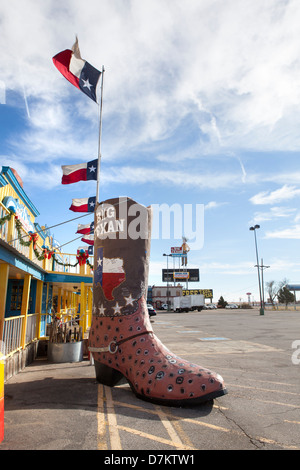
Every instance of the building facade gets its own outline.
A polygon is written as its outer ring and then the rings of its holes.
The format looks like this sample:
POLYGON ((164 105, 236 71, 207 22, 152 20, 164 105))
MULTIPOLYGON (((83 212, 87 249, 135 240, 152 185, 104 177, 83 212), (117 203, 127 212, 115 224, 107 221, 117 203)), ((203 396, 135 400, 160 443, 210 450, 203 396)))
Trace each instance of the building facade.
MULTIPOLYGON (((91 320, 93 275, 92 274, 93 258, 89 257, 87 262, 82 261, 80 253, 68 254, 61 251, 47 227, 39 225, 36 221, 39 212, 24 190, 22 180, 14 169, 3 165, 0 175, 0 356, 4 357, 5 366, 12 363, 11 359, 15 354, 23 357, 32 344, 36 347, 38 341, 42 338, 47 338, 47 325, 51 319, 49 315, 54 306, 57 314, 72 313, 77 312, 79 303, 81 307, 81 323, 85 332, 91 320)), ((13 374, 6 369, 6 377, 13 374)))
POLYGON ((182 295, 182 285, 172 286, 168 285, 170 286, 152 286, 151 293, 152 304, 155 308, 160 309, 162 305, 166 304, 169 305, 170 309, 174 308, 173 307, 173 301, 174 297, 177 297, 182 295))

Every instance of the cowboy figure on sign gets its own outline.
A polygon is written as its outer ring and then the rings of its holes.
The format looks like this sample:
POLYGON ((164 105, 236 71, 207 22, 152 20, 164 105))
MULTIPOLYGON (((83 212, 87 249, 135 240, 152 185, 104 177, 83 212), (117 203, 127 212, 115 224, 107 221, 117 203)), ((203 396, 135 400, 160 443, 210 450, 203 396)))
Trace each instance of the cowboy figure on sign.
POLYGON ((183 255, 182 258, 182 266, 186 266, 187 264, 187 254, 190 250, 190 248, 187 243, 187 238, 182 236, 183 242, 181 246, 183 255))

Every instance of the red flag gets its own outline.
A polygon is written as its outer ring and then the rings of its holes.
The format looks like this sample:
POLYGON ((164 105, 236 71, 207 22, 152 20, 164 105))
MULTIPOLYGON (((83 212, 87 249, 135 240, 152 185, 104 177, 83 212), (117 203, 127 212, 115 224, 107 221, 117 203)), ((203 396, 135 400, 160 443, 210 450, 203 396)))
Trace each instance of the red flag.
POLYGON ((93 222, 89 224, 78 224, 78 228, 76 233, 80 233, 81 234, 86 235, 94 233, 94 222, 93 222))
POLYGON ((97 102, 96 89, 101 72, 96 69, 86 61, 81 58, 78 42, 78 38, 76 36, 76 40, 71 50, 67 49, 59 53, 52 58, 53 62, 56 67, 68 81, 87 95, 94 101, 97 102))
POLYGON ((94 245, 94 234, 89 234, 91 235, 85 235, 85 236, 81 238, 81 241, 86 243, 90 245, 94 245))
POLYGON ((62 184, 69 184, 74 183, 80 181, 97 180, 97 170, 98 160, 94 160, 86 163, 77 164, 73 165, 65 165, 61 167, 63 172, 62 180, 62 184))
POLYGON ((76 199, 72 199, 72 203, 69 209, 75 212, 94 212, 96 203, 96 197, 90 197, 88 198, 76 199))

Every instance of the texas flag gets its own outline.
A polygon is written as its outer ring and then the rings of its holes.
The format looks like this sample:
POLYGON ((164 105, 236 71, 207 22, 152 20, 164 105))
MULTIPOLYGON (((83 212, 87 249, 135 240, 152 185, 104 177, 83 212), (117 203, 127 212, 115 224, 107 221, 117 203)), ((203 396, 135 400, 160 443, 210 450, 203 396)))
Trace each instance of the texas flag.
POLYGON ((75 212, 94 212, 96 203, 96 197, 90 197, 88 198, 76 199, 72 199, 72 203, 69 209, 75 212))
POLYGON ((96 159, 89 162, 72 165, 65 165, 61 166, 63 173, 62 180, 62 184, 69 184, 81 181, 97 180, 97 170, 98 160, 96 159))
POLYGON ((75 233, 79 233, 84 235, 93 234, 94 232, 94 220, 92 223, 88 224, 78 224, 77 232, 75 233))
POLYGON ((96 89, 101 72, 96 69, 81 57, 78 43, 78 39, 76 36, 76 40, 71 50, 67 49, 59 53, 52 58, 53 62, 56 67, 68 81, 87 95, 94 101, 97 102, 96 89))
POLYGON ((94 245, 94 234, 89 234, 91 235, 86 235, 81 238, 81 241, 86 243, 90 245, 94 245))
POLYGON ((103 255, 103 247, 97 249, 97 267, 94 274, 95 287, 99 282, 103 290, 105 296, 107 300, 114 300, 112 293, 114 289, 120 285, 125 279, 125 272, 123 266, 123 260, 120 258, 105 258, 103 255))

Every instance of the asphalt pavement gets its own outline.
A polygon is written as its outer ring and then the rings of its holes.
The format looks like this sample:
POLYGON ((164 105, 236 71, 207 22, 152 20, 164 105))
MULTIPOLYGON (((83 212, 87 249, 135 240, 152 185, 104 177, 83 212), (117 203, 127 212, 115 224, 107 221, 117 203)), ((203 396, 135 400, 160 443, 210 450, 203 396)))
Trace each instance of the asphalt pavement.
POLYGON ((104 463, 126 464, 133 467, 143 464, 195 464, 201 450, 300 450, 300 312, 291 308, 287 311, 266 310, 263 316, 256 309, 242 310, 205 310, 201 312, 176 313, 160 312, 151 320, 154 331, 163 343, 176 355, 219 373, 224 378, 229 394, 208 403, 188 408, 167 407, 145 402, 135 397, 126 383, 112 388, 98 384, 95 379, 94 367, 87 358, 79 363, 51 364, 46 357, 40 357, 23 371, 5 383, 5 413, 4 440, 0 445, 0 450, 101 450, 104 463), (125 455, 126 461, 115 461, 125 455), (143 458, 137 452, 143 450, 143 458))

